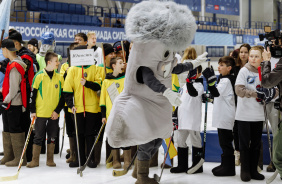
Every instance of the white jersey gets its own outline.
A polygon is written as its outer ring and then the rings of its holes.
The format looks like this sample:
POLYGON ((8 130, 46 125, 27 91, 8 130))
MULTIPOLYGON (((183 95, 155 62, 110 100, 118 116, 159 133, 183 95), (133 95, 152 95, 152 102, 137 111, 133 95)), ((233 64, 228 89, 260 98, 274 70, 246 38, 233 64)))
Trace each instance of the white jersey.
POLYGON ((178 129, 189 130, 200 131, 201 126, 202 108, 202 95, 204 92, 204 88, 202 83, 200 82, 194 82, 193 85, 197 92, 198 92, 198 96, 194 97, 190 96, 188 92, 186 84, 182 87, 182 94, 181 99, 182 103, 178 108, 178 129))
POLYGON ((219 97, 214 97, 213 111, 212 122, 212 126, 216 128, 231 130, 233 130, 234 123, 235 119, 235 97, 231 81, 227 78, 221 78, 219 83, 217 85, 217 89, 220 95, 219 97))
POLYGON ((102 55, 103 57, 102 50, 100 47, 97 47, 96 51, 94 53, 94 58, 96 67, 97 66, 101 64, 103 64, 102 55))
MULTIPOLYGON (((242 98, 238 96, 237 106, 235 119, 241 121, 264 121, 265 119, 264 114, 263 105, 256 101, 256 99, 252 97, 251 98, 247 98, 247 97, 242 98)), ((251 71, 249 70, 245 67, 243 67, 240 71, 237 77, 235 85, 244 85, 246 89, 256 91, 256 87, 262 83, 259 80, 259 74, 251 71)))

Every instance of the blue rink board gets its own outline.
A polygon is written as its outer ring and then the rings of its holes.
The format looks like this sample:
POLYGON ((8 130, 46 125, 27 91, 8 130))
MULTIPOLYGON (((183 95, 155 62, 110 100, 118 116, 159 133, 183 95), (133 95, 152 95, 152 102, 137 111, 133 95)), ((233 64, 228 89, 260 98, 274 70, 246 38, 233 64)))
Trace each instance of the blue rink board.
MULTIPOLYGON (((222 151, 220 145, 219 146, 218 135, 217 130, 209 130, 211 131, 207 131, 206 138, 205 160, 205 161, 210 162, 221 162, 221 157, 222 151)), ((264 165, 268 165, 270 162, 269 146, 268 145, 267 134, 263 134, 262 136, 263 144, 263 163, 264 165)), ((201 132, 201 135, 203 141, 203 132, 201 132)), ((272 143, 272 133, 270 136, 272 143)))

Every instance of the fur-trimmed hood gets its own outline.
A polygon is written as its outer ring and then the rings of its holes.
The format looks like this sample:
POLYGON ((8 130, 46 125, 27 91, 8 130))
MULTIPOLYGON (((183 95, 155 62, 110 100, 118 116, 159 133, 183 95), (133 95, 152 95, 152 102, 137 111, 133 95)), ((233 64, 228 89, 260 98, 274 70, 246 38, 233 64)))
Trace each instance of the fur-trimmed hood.
POLYGON ((185 49, 190 44, 194 37, 197 27, 194 17, 188 7, 184 5, 180 5, 170 1, 169 2, 149 1, 144 1, 131 8, 127 16, 126 21, 125 27, 127 38, 135 42, 149 42, 154 40, 158 40, 164 44, 170 49, 176 51, 180 51, 185 49))

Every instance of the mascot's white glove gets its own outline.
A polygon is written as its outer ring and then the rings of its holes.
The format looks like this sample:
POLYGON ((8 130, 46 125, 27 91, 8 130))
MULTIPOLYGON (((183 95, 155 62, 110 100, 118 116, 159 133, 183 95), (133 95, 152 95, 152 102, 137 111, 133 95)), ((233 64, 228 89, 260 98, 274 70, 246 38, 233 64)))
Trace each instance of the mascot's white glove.
POLYGON ((180 98, 181 98, 181 95, 178 93, 174 92, 169 88, 168 88, 164 91, 163 96, 164 96, 168 99, 172 106, 177 106, 181 105, 182 102, 180 98))
POLYGON ((209 54, 206 52, 203 53, 203 54, 199 56, 194 60, 191 61, 191 62, 193 65, 193 69, 194 69, 200 65, 207 60, 207 57, 205 57, 209 54))

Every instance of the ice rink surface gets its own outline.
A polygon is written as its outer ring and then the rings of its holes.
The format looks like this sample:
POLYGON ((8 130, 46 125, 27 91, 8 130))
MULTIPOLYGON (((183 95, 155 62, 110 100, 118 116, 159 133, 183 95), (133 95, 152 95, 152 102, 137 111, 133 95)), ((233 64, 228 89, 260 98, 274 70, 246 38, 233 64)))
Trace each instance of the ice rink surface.
MULTIPOLYGON (((77 173, 77 168, 69 168, 65 161, 66 149, 69 149, 69 142, 66 134, 62 157, 61 159, 58 154, 54 156, 54 160, 57 165, 56 167, 50 167, 46 166, 46 154, 40 154, 40 166, 35 168, 30 168, 22 167, 19 175, 18 180, 1 183, 14 184, 107 184, 134 184, 137 179, 131 178, 132 168, 126 175, 118 177, 112 176, 112 168, 106 170, 105 161, 105 144, 103 144, 102 149, 101 163, 98 167, 93 169, 86 167, 83 173, 83 177, 80 177, 77 173)), ((232 184, 244 183, 240 180, 240 166, 236 166, 236 176, 232 177, 214 177, 211 170, 220 163, 206 162, 203 164, 204 171, 203 173, 190 175, 182 173, 183 174, 171 174, 168 168, 164 170, 160 184, 232 184)), ((160 166, 163 160, 164 155, 162 147, 159 150, 159 155, 158 159, 159 163, 158 167, 150 168, 150 177, 153 177, 154 173, 160 176, 161 170, 160 166)), ((0 176, 11 176, 17 173, 17 167, 7 167, 0 164, 0 176)), ((208 108, 208 115, 207 130, 216 130, 211 126, 212 112, 212 104, 209 103, 208 108)), ((265 175, 267 179, 273 174, 266 172, 266 165, 261 173, 265 175)), ((278 176, 273 182, 273 184, 282 183, 282 182, 278 176)), ((251 180, 249 183, 266 183, 266 180, 262 181, 251 180)), ((203 105, 202 131, 204 127, 204 115, 205 105, 203 105)), ((63 127, 63 112, 61 112, 60 123, 60 127, 63 127)), ((2 133, 1 134, 0 150, 3 151, 2 138, 2 133)), ((177 166, 177 156, 174 159, 174 166, 177 166)), ((189 166, 192 164, 191 159, 191 153, 189 156, 189 166)), ((3 127, 1 117, 1 122, 0 131, 2 132, 3 127)), ((60 145, 61 143, 62 137, 60 138, 60 145)), ((62 136, 62 130, 61 128, 61 137, 62 136)))

